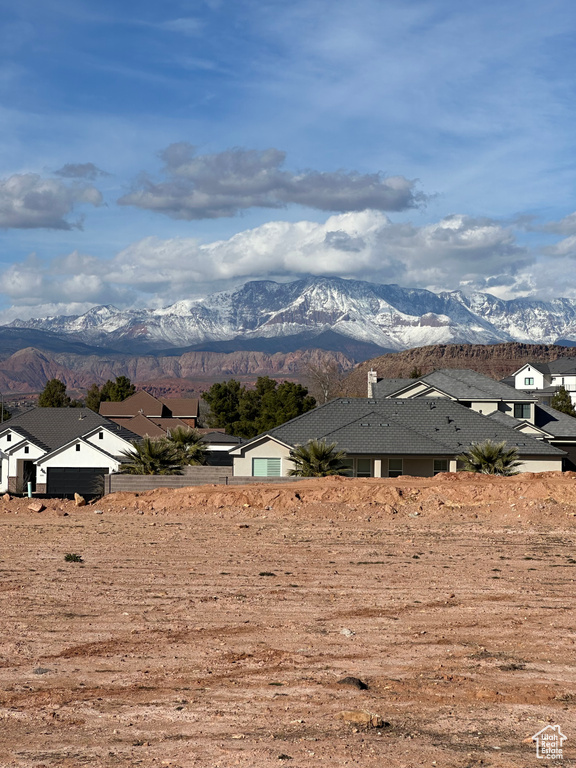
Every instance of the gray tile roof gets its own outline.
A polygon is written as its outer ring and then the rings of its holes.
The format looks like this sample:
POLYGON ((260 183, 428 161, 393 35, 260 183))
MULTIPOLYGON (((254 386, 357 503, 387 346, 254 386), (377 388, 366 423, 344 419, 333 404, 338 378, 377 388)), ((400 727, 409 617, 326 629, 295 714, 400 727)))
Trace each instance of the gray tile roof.
POLYGON ((506 441, 508 445, 517 447, 520 456, 562 456, 562 452, 546 443, 520 433, 451 400, 427 398, 417 399, 346 399, 340 398, 323 405, 266 433, 289 445, 304 444, 312 439, 324 439, 328 442, 336 442, 340 448, 350 453, 374 454, 455 455, 469 448, 471 444, 485 440, 506 441))
POLYGON ((515 400, 530 401, 534 400, 533 396, 517 390, 478 372, 468 369, 440 369, 420 378, 425 382, 436 387, 459 400, 496 400, 511 401, 515 400))
POLYGON ((572 438, 576 440, 576 418, 563 413, 543 404, 536 405, 536 425, 557 438, 572 438))
POLYGON ((549 363, 548 364, 549 373, 556 375, 561 374, 576 374, 576 357, 565 357, 563 358, 559 358, 549 363))
POLYGON ((403 380, 399 379, 382 379, 374 385, 373 392, 374 396, 383 397, 388 397, 396 395, 411 385, 421 382, 435 388, 460 401, 534 401, 533 396, 470 369, 439 369, 416 379, 403 380), (399 382, 398 388, 394 386, 393 382, 399 382))
POLYGON ((550 368, 550 364, 546 363, 529 361, 523 365, 515 373, 521 370, 527 366, 529 366, 539 372, 546 375, 551 373, 551 369, 550 368))
POLYGON ((416 380, 412 378, 407 379, 399 378, 390 378, 388 379, 379 379, 373 386, 372 391, 373 397, 381 398, 390 396, 410 385, 415 383, 416 380))
POLYGON ((103 427, 127 440, 140 439, 136 435, 87 408, 34 408, 7 422, 5 426, 27 437, 33 442, 45 450, 51 452, 76 438, 84 435, 96 428, 103 427))

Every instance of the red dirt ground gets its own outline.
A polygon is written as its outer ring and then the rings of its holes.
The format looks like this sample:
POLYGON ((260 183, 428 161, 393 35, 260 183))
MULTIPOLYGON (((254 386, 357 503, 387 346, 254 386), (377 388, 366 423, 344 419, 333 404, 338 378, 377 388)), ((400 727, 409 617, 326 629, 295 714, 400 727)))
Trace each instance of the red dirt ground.
POLYGON ((43 513, 27 511, 28 499, 0 500, 0 768, 152 767, 265 768, 272 766, 415 766, 521 768, 540 765, 531 736, 548 725, 558 724, 566 738, 563 765, 573 765, 576 754, 576 624, 573 613, 576 570, 576 474, 549 473, 505 478, 442 474, 433 479, 358 480, 338 478, 232 488, 216 486, 113 495, 80 509, 67 501, 47 500, 43 513), (339 714, 350 710, 380 716, 384 725, 370 728, 339 714), (347 675, 362 679, 368 690, 337 683, 347 675), (66 562, 66 553, 79 553, 84 562, 66 562))

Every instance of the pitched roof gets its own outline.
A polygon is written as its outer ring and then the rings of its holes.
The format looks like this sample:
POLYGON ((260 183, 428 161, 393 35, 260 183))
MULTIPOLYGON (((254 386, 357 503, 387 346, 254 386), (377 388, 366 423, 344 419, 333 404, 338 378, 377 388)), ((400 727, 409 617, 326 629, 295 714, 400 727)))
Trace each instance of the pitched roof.
POLYGON ((531 395, 516 389, 470 369, 438 369, 417 379, 403 380, 381 380, 373 387, 374 396, 387 397, 397 395, 410 387, 419 383, 423 383, 460 401, 532 401, 536 399, 531 395), (401 381, 400 386, 395 389, 386 382, 401 381))
POLYGON ((393 378, 385 379, 387 378, 379 380, 372 385, 372 391, 373 397, 387 397, 414 383, 417 379, 393 378))
POLYGON ((121 402, 115 402, 105 401, 100 404, 99 413, 106 417, 127 417, 136 416, 140 411, 148 416, 154 416, 159 417, 163 416, 164 407, 162 402, 149 393, 144 390, 139 390, 121 402))
POLYGON ((550 362, 548 365, 550 373, 555 375, 562 374, 576 374, 576 357, 563 357, 550 362))
POLYGON ((310 439, 324 439, 328 442, 337 442, 338 447, 350 453, 375 454, 456 455, 468 449, 472 444, 486 440, 506 441, 509 446, 517 447, 520 456, 542 455, 559 457, 564 454, 556 448, 495 421, 453 401, 433 398, 419 399, 340 399, 329 402, 271 430, 267 434, 290 446, 307 443, 310 439))
POLYGON ((576 418, 556 410, 543 404, 536 405, 536 426, 544 430, 556 438, 571 438, 576 439, 576 418))
POLYGON ((543 374, 547 376, 551 372, 549 363, 541 362, 533 362, 531 361, 524 364, 517 370, 511 375, 514 376, 526 368, 530 367, 543 374))
POLYGON ((12 429, 26 437, 45 450, 52 451, 76 438, 84 435, 94 429, 101 427, 128 440, 137 438, 134 434, 87 408, 34 408, 17 417, 12 418, 7 424, 7 428, 12 429))
POLYGON ((199 411, 199 400, 196 398, 162 398, 161 401, 166 408, 170 411, 173 418, 197 418, 199 411))
POLYGON ((121 419, 116 423, 124 426, 132 432, 138 438, 147 436, 150 437, 162 437, 166 435, 166 430, 159 426, 152 420, 143 414, 141 412, 133 417, 121 419))

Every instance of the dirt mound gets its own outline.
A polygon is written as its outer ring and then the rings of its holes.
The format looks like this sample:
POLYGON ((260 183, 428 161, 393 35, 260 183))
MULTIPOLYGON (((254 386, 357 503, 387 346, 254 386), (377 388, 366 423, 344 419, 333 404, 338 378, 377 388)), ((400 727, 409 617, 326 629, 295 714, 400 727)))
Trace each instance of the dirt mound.
POLYGON ((338 477, 305 479, 292 483, 266 483, 242 486, 211 485, 176 489, 159 489, 138 494, 119 493, 108 496, 102 502, 109 509, 137 508, 142 511, 168 514, 191 511, 196 514, 208 509, 221 509, 233 514, 248 509, 265 511, 270 516, 289 514, 308 514, 313 507, 316 514, 332 514, 336 511, 345 518, 359 510, 369 510, 372 515, 386 516, 404 511, 431 514, 448 514, 454 510, 480 508, 497 516, 504 511, 536 511, 545 509, 565 514, 576 511, 576 473, 527 473, 510 478, 485 476, 468 473, 442 473, 433 478, 401 477, 393 479, 361 479, 338 477))

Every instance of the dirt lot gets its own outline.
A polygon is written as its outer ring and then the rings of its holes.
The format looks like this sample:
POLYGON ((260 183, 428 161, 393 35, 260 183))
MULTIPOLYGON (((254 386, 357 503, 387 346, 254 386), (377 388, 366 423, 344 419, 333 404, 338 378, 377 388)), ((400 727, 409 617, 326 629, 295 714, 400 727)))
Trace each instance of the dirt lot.
POLYGON ((576 757, 576 624, 573 613, 576 569, 576 474, 546 474, 504 479, 442 474, 433 479, 357 480, 339 478, 275 486, 209 487, 111 496, 79 509, 71 502, 48 500, 42 513, 27 511, 28 499, 0 500, 0 768, 56 768, 138 766, 267 768, 271 766, 519 766, 541 766, 531 735, 556 723, 566 737, 563 765, 573 765, 576 757), (338 682, 345 676, 361 679, 368 689, 338 682), (79 554, 83 562, 67 562, 65 554, 79 554))

